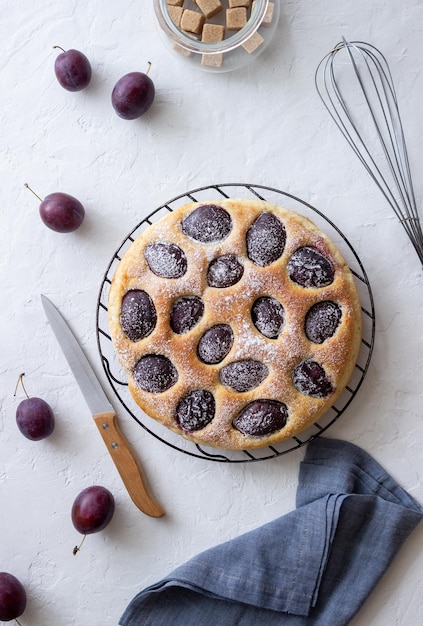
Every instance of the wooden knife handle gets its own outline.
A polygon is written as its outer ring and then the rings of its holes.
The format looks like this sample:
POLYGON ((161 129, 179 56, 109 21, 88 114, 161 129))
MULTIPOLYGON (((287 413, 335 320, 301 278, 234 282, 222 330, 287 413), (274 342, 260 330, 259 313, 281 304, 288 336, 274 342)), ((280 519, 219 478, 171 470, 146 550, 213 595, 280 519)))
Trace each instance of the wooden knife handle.
POLYGON ((93 415, 94 420, 111 456, 120 475, 132 500, 139 509, 146 514, 153 517, 159 517, 163 516, 165 512, 152 495, 142 470, 135 457, 127 441, 120 430, 116 422, 116 414, 112 413, 100 413, 93 415))

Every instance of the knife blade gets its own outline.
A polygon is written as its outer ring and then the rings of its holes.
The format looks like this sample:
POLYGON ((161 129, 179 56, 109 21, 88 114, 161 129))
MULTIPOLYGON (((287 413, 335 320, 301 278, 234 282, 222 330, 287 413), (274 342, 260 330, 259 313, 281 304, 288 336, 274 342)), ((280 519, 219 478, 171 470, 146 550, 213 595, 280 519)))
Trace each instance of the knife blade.
POLYGON ((141 467, 117 423, 117 416, 87 358, 69 326, 57 308, 45 295, 41 295, 42 305, 53 332, 83 395, 105 444, 132 500, 139 509, 146 514, 153 517, 161 517, 165 512, 152 495, 141 467))

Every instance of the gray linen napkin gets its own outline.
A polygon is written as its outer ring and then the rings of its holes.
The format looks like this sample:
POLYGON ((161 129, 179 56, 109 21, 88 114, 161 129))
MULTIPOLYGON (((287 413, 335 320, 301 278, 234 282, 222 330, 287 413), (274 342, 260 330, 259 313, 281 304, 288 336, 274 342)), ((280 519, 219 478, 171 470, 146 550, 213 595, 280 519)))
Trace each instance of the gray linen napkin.
POLYGON ((309 443, 300 468, 295 510, 259 528, 205 551, 184 564, 160 581, 137 594, 127 607, 120 621, 121 626, 210 626, 218 624, 242 626, 285 624, 289 626, 344 626, 352 619, 388 567, 405 540, 423 517, 423 508, 367 453, 349 442, 319 437, 309 443))

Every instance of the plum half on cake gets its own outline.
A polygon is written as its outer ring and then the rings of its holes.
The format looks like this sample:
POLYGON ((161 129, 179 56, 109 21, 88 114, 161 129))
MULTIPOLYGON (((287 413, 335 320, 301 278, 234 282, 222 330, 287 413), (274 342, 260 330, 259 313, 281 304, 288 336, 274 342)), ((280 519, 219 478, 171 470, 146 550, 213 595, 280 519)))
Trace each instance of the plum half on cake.
POLYGON ((361 341, 361 306, 352 273, 337 247, 305 216, 266 201, 245 199, 230 199, 222 201, 192 202, 178 208, 147 228, 130 246, 119 263, 109 292, 108 319, 113 343, 119 362, 127 374, 129 389, 135 401, 146 414, 166 427, 199 444, 231 450, 252 449, 276 444, 302 431, 322 416, 343 392, 356 364, 361 341))

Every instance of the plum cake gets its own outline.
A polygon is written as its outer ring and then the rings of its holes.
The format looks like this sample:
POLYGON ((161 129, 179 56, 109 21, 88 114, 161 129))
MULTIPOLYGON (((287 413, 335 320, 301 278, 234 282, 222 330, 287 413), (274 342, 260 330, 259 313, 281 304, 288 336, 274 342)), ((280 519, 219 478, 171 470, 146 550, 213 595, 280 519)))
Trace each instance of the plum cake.
POLYGON ((321 417, 343 392, 356 364, 361 341, 361 305, 352 273, 338 248, 311 220, 293 211, 265 201, 246 199, 230 199, 222 201, 192 202, 178 208, 147 228, 130 246, 121 259, 111 284, 108 307, 109 325, 116 355, 128 378, 129 389, 135 401, 146 414, 166 427, 199 444, 232 450, 252 449, 275 444, 299 433, 321 417))

